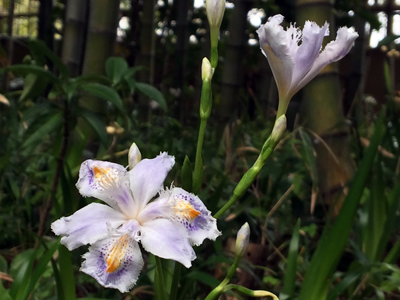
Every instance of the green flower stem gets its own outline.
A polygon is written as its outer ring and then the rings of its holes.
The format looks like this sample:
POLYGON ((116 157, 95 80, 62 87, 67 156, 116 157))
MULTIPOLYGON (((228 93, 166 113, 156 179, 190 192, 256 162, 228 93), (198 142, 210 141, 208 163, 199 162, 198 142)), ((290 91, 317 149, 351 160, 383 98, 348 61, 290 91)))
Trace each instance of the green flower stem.
POLYGON ((273 141, 270 136, 264 144, 262 148, 261 152, 253 165, 244 175, 239 182, 234 191, 232 196, 228 202, 214 215, 214 218, 218 218, 227 210, 242 196, 252 183, 261 170, 265 163, 265 162, 273 152, 279 140, 273 141))
POLYGON ((237 285, 233 284, 228 284, 230 285, 225 286, 223 290, 223 292, 233 289, 235 289, 245 295, 253 297, 270 297, 274 300, 279 300, 279 298, 274 294, 270 292, 262 290, 251 290, 242 286, 237 285))
POLYGON ((182 265, 178 262, 175 262, 175 265, 173 273, 173 277, 171 286, 171 290, 169 299, 172 300, 176 300, 177 298, 177 294, 178 286, 180 278, 181 270, 182 265))
POLYGON ((203 81, 201 98, 200 105, 200 124, 197 145, 195 163, 193 174, 193 187, 192 192, 197 194, 200 189, 202 184, 203 173, 202 150, 204 139, 205 130, 207 123, 209 117, 211 113, 212 102, 211 95, 211 79, 204 79, 203 81))
POLYGON ((281 116, 286 114, 286 112, 288 108, 289 103, 291 99, 290 98, 288 99, 284 98, 280 98, 278 104, 278 108, 276 118, 277 119, 281 116))
POLYGON ((168 298, 166 291, 164 276, 162 263, 162 259, 158 256, 154 256, 155 258, 156 264, 155 283, 156 290, 157 294, 157 299, 162 300, 167 300, 168 298))
POLYGON ((213 45, 211 49, 210 62, 213 70, 217 69, 216 68, 218 63, 218 48, 216 44, 213 48, 213 45))
POLYGON ((227 285, 232 277, 235 273, 238 265, 241 259, 241 257, 236 256, 233 263, 228 271, 228 272, 225 278, 217 287, 213 289, 205 299, 206 300, 211 300, 218 299, 218 298, 224 291, 225 286, 227 285))
POLYGON ((196 195, 200 189, 202 184, 203 174, 202 150, 204 138, 205 130, 207 123, 207 119, 201 119, 198 137, 196 153, 195 163, 193 175, 193 190, 192 190, 196 195))

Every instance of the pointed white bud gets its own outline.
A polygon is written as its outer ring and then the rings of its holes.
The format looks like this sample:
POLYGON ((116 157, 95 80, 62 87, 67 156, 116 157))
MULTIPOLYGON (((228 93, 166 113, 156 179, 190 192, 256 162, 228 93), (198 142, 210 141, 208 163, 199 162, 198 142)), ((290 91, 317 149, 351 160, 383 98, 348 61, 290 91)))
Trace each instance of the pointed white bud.
POLYGON ((285 115, 283 114, 276 120, 271 134, 271 138, 274 142, 278 142, 282 137, 286 129, 287 124, 287 120, 285 115))
POLYGON ((205 4, 206 12, 210 28, 214 28, 218 30, 219 30, 223 17, 225 10, 225 0, 206 0, 205 4))
POLYGON ((131 148, 130 146, 128 157, 129 165, 129 169, 132 169, 135 165, 141 161, 141 154, 139 150, 139 149, 135 143, 132 143, 131 148))
POLYGON ((246 251, 249 243, 250 233, 250 229, 248 223, 246 222, 240 229, 237 234, 235 249, 235 256, 237 256, 242 257, 246 251))
POLYGON ((213 72, 211 64, 207 57, 204 57, 202 61, 202 80, 211 80, 212 78, 213 72))

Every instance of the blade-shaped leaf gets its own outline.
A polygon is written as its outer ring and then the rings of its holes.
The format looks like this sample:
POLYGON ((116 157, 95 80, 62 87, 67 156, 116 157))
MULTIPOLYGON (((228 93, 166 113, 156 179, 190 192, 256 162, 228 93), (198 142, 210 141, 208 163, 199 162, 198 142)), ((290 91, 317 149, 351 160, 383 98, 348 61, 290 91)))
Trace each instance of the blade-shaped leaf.
POLYGON ((34 65, 15 65, 4 68, 3 71, 24 74, 35 74, 42 77, 46 78, 52 82, 56 84, 61 85, 61 84, 60 80, 49 71, 45 69, 42 67, 34 65))
POLYGON ((60 274, 60 278, 62 286, 62 290, 64 294, 64 298, 69 300, 73 300, 76 298, 75 291, 75 281, 72 263, 71 254, 63 245, 59 245, 59 258, 60 274))
POLYGON ((126 61, 126 60, 121 57, 111 57, 107 59, 106 64, 106 73, 107 75, 112 81, 115 84, 119 83, 119 82, 124 74, 128 69, 128 65, 126 61))
POLYGON ((42 275, 45 271, 53 255, 58 248, 59 244, 59 241, 55 241, 51 247, 47 249, 39 259, 35 267, 31 276, 30 277, 28 290, 27 290, 25 295, 24 296, 19 298, 17 296, 16 300, 23 300, 27 299, 29 295, 33 290, 37 282, 42 275))
POLYGON ((68 78, 69 76, 69 71, 67 67, 63 63, 59 57, 47 47, 43 41, 36 39, 31 39, 29 43, 29 47, 34 57, 43 56, 47 58, 56 66, 60 73, 62 78, 68 78))
POLYGON ((100 140, 105 147, 107 144, 107 134, 105 125, 97 115, 88 110, 81 108, 80 114, 92 127, 97 134, 100 139, 100 140))
POLYGON ((53 113, 42 116, 36 120, 35 119, 35 124, 30 125, 38 129, 33 131, 28 129, 26 139, 22 146, 24 148, 28 146, 35 146, 38 142, 42 140, 44 136, 54 131, 61 126, 62 122, 62 114, 60 111, 53 113), (40 124, 39 128, 36 124, 40 124))
POLYGON ((41 94, 47 86, 48 82, 47 78, 45 77, 40 76, 36 74, 28 74, 25 78, 24 83, 24 87, 21 96, 20 95, 19 101, 23 101, 29 98, 31 98, 36 97, 36 96, 41 94))
POLYGON ((18 295, 24 295, 27 289, 28 289, 29 281, 33 266, 36 255, 36 251, 33 249, 28 249, 18 254, 13 260, 11 264, 10 270, 10 274, 14 279, 13 283, 9 292, 10 296, 15 300, 20 296, 18 295))
POLYGON ((13 300, 6 289, 5 289, 1 283, 0 281, 0 291, 1 299, 4 300, 13 300))
POLYGON ((165 100, 164 97, 161 92, 154 87, 148 84, 144 83, 136 83, 136 88, 145 95, 151 99, 157 102, 161 108, 165 111, 167 111, 167 105, 165 100))
POLYGON ((297 260, 299 244, 300 232, 300 220, 298 220, 295 227, 293 231, 292 238, 289 246, 289 250, 286 270, 284 280, 283 287, 281 293, 279 297, 281 300, 288 299, 292 299, 295 287, 296 276, 297 268, 297 260))
POLYGON ((120 97, 117 92, 116 92, 111 88, 107 86, 99 84, 93 83, 90 84, 82 85, 81 88, 83 90, 94 96, 99 98, 103 100, 109 101, 113 104, 121 111, 123 111, 122 101, 120 97))
POLYGON ((193 172, 191 163, 188 156, 186 156, 182 167, 181 176, 182 188, 188 191, 191 191, 192 187, 192 172, 193 172))
POLYGON ((382 113, 380 118, 376 125, 374 134, 356 173, 342 207, 333 225, 326 224, 305 276, 298 300, 318 300, 325 299, 328 287, 330 277, 334 271, 339 261, 348 240, 355 217, 359 202, 366 184, 373 161, 379 146, 383 138, 385 130, 384 121, 384 113, 382 113))

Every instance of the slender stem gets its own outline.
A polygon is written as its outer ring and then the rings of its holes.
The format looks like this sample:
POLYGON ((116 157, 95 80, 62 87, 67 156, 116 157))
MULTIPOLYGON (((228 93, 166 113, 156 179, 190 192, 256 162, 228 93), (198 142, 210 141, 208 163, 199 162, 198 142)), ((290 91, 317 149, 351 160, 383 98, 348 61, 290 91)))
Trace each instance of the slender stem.
POLYGON ((274 294, 267 291, 261 290, 251 290, 242 286, 234 284, 230 284, 226 286, 225 286, 223 290, 223 292, 225 292, 232 289, 235 289, 240 292, 248 296, 257 297, 270 297, 274 300, 279 300, 277 296, 274 294))
POLYGON ((286 114, 290 100, 290 97, 288 100, 280 97, 278 104, 278 108, 276 118, 277 119, 282 115, 286 114))
POLYGON ((172 300, 176 300, 177 298, 178 285, 179 283, 181 271, 182 266, 179 262, 175 262, 175 265, 173 273, 173 277, 171 287, 171 291, 169 299, 172 300))
POLYGON ((211 48, 210 62, 213 69, 214 70, 216 69, 218 62, 218 50, 217 46, 211 48))
POLYGON ((229 282, 233 275, 235 274, 236 270, 237 267, 241 259, 241 257, 236 256, 233 263, 228 271, 228 272, 225 278, 217 287, 213 289, 205 299, 206 300, 211 300, 218 299, 218 298, 224 290, 224 288, 229 282))
POLYGON ((196 152, 195 164, 194 168, 193 177, 193 193, 197 193, 200 188, 202 183, 203 173, 202 153, 202 149, 204 140, 205 129, 207 124, 207 119, 205 119, 201 118, 198 137, 196 152))
POLYGON ((156 283, 157 291, 157 298, 161 300, 167 300, 168 298, 165 286, 164 274, 163 271, 162 260, 160 257, 156 256, 155 255, 156 267, 156 275, 155 280, 159 282, 156 283))
POLYGON ((236 187, 231 198, 214 216, 214 218, 218 218, 236 202, 245 192, 253 182, 261 170, 265 163, 265 162, 273 152, 276 146, 278 141, 274 141, 269 137, 264 144, 262 148, 261 152, 253 165, 243 176, 236 187))
MULTIPOLYGON (((39 219, 38 238, 42 237, 46 229, 46 225, 47 217, 52 207, 53 202, 53 198, 55 197, 60 177, 63 169, 63 165, 66 154, 68 144, 69 136, 69 128, 68 124, 69 112, 68 101, 66 100, 64 101, 65 105, 63 115, 64 126, 63 139, 59 157, 58 156, 58 160, 56 170, 54 177, 53 182, 51 189, 50 194, 43 208, 41 209, 39 219)), ((36 242, 35 247, 39 244, 36 242)))

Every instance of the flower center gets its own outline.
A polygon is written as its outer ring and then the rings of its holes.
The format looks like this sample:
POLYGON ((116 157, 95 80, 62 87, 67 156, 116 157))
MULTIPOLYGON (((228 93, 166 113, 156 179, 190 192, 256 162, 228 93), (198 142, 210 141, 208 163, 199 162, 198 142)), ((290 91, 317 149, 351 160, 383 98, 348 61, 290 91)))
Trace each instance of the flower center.
POLYGON ((123 259, 129 243, 129 238, 127 234, 126 234, 121 237, 118 240, 111 249, 106 259, 106 264, 107 266, 106 273, 112 273, 114 272, 120 267, 122 259, 123 259))
POLYGON ((115 181, 112 175, 114 174, 110 174, 110 168, 104 169, 106 168, 100 168, 96 166, 93 169, 93 173, 96 180, 97 180, 99 185, 104 189, 109 188, 115 184, 115 181))
POLYGON ((186 219, 190 219, 191 221, 198 217, 201 213, 201 212, 196 210, 188 201, 181 200, 177 202, 176 201, 174 208, 177 213, 177 214, 186 219))

